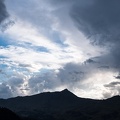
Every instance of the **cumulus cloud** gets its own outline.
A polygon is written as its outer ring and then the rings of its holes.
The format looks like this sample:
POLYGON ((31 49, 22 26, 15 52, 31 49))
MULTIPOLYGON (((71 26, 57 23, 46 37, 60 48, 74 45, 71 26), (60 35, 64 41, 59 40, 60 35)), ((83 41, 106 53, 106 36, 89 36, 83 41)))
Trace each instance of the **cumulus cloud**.
POLYGON ((91 74, 91 70, 93 70, 93 68, 94 64, 88 64, 74 63, 68 63, 67 65, 66 63, 64 67, 59 69, 59 71, 58 76, 63 83, 68 84, 68 87, 71 83, 71 85, 76 84, 76 83, 82 81, 80 80, 85 80, 86 79, 88 74, 91 74))
POLYGON ((7 84, 3 83, 1 84, 0 85, 0 98, 8 98, 13 96, 12 93, 11 89, 7 84))
MULTIPOLYGON (((27 82, 28 77, 26 76, 21 72, 21 73, 17 71, 14 71, 14 73, 10 73, 11 76, 7 77, 7 80, 5 80, 0 81, 0 98, 7 98, 19 96, 23 96, 27 95, 27 89, 28 91, 27 82)), ((6 72, 7 74, 9 73, 7 72, 6 72)), ((5 75, 4 78, 5 79, 5 75)))
POLYGON ((55 70, 46 69, 42 71, 36 75, 31 77, 28 81, 28 88, 30 88, 29 91, 30 94, 33 94, 41 92, 48 91, 61 90, 66 88, 78 95, 82 97, 90 97, 96 98, 98 99, 103 98, 103 93, 106 89, 103 85, 103 84, 107 84, 110 80, 112 83, 113 79, 113 75, 111 70, 111 73, 108 69, 107 73, 105 68, 99 68, 99 67, 95 69, 95 66, 99 65, 98 63, 94 62, 92 63, 86 62, 84 63, 69 63, 64 65, 63 68, 58 69, 57 71, 55 70), (90 92, 87 92, 88 91, 90 92))
POLYGON ((57 76, 56 72, 54 71, 56 70, 48 70, 50 69, 46 70, 48 69, 41 71, 38 75, 34 76, 31 77, 28 82, 28 85, 30 89, 30 93, 34 94, 35 93, 43 92, 49 90, 47 91, 52 91, 56 89, 57 87, 61 86, 61 82, 57 76))

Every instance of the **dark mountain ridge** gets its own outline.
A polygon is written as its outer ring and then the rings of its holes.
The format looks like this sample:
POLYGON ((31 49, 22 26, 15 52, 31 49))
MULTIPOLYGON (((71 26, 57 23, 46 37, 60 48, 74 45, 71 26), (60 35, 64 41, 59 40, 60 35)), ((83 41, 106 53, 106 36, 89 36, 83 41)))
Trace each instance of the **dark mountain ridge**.
POLYGON ((1 107, 5 107, 10 109, 18 114, 22 116, 33 118, 37 119, 36 120, 40 119, 44 120, 48 119, 48 120, 52 119, 53 120, 77 120, 79 119, 84 120, 96 120, 94 119, 101 120, 113 120, 114 117, 114 120, 120 119, 120 96, 115 96, 106 100, 96 100, 81 98, 78 97, 66 89, 60 92, 48 92, 42 93, 35 95, 22 97, 18 97, 6 99, 0 99, 0 105, 1 107))
POLYGON ((48 92, 42 93, 35 95, 32 96, 18 97, 6 99, 1 99, 0 102, 0 106, 5 107, 7 107, 11 109, 16 111, 17 110, 30 109, 28 110, 33 109, 35 109, 48 110, 46 111, 50 110, 54 111, 59 110, 63 110, 71 107, 75 108, 74 107, 78 106, 79 103, 80 105, 83 100, 85 103, 85 99, 84 98, 80 98, 76 96, 72 93, 66 89, 60 92, 48 92))

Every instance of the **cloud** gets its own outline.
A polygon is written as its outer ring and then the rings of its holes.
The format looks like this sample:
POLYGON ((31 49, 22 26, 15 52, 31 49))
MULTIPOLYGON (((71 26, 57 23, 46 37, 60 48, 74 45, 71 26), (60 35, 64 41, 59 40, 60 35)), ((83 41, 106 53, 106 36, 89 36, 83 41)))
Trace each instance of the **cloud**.
MULTIPOLYGON (((105 93, 104 90, 108 89, 102 85, 105 84, 106 84, 110 81, 112 82, 114 77, 113 76, 109 71, 107 72, 104 68, 102 69, 98 67, 99 68, 94 69, 96 65, 96 64, 100 65, 98 63, 94 62, 93 63, 85 62, 84 64, 82 63, 69 63, 64 65, 63 68, 57 69, 42 69, 38 72, 35 73, 23 72, 23 68, 20 72, 20 70, 16 70, 12 71, 9 69, 9 73, 11 71, 9 78, 6 79, 8 80, 2 81, 1 80, 2 84, 6 84, 11 89, 8 89, 12 92, 10 92, 8 97, 14 96, 13 97, 17 96, 21 96, 34 94, 47 91, 56 91, 61 90, 67 88, 72 92, 81 97, 94 98, 98 99, 103 98, 103 93, 105 93)), ((7 69, 6 71, 7 75, 8 75, 7 69)), ((26 67, 26 65, 21 66, 24 67, 22 66, 26 67)), ((5 98, 7 97, 2 96, 5 98)))
MULTIPOLYGON (((28 95, 27 91, 29 88, 28 89, 27 84, 28 76, 25 76, 25 74, 21 72, 15 71, 14 72, 14 73, 9 74, 12 76, 7 77, 7 80, 5 80, 0 81, 0 98, 7 98, 19 96, 23 96, 28 95)), ((6 73, 7 74, 8 74, 7 70, 6 73)), ((5 77, 3 78, 5 79, 5 77)))
POLYGON ((93 44, 102 46, 107 47, 107 48, 109 52, 106 56, 102 55, 100 59, 104 62, 105 58, 108 62, 109 60, 110 65, 115 65, 111 67, 117 67, 117 69, 119 69, 120 53, 117 51, 120 51, 120 46, 119 48, 120 40, 120 32, 119 34, 120 28, 120 13, 119 15, 120 8, 119 6, 120 2, 119 0, 115 1, 113 0, 107 1, 109 0, 103 1, 105 0, 93 0, 90 2, 87 1, 87 0, 81 5, 81 1, 76 1, 72 6, 71 11, 70 9, 70 14, 76 26, 79 30, 83 32, 83 34, 89 38, 93 44), (108 59, 111 57, 113 59, 108 59))
POLYGON ((120 95, 120 82, 118 81, 114 81, 116 82, 110 82, 109 84, 105 84, 104 86, 106 89, 103 93, 104 98, 109 98, 116 95, 120 95))
POLYGON ((117 42, 119 38, 119 31, 120 21, 119 23, 120 17, 119 12, 120 10, 119 5, 120 1, 118 0, 117 1, 111 0, 112 1, 106 0, 107 1, 101 0, 92 0, 91 2, 87 2, 89 1, 87 0, 81 5, 81 1, 76 1, 73 6, 70 13, 77 26, 83 33, 89 37, 92 37, 92 40, 98 44, 106 44, 106 42, 109 43, 109 42, 113 44, 113 42, 117 42))
POLYGON ((3 83, 1 84, 0 85, 0 98, 8 98, 13 96, 12 93, 11 89, 7 84, 3 83))
POLYGON ((5 32, 8 28, 12 27, 15 23, 12 19, 9 19, 9 15, 10 16, 8 12, 7 11, 5 3, 5 0, 1 0, 0 3, 0 31, 5 32))
POLYGON ((4 3, 4 0, 1 0, 0 3, 0 23, 2 23, 9 15, 6 9, 6 7, 4 3))
POLYGON ((113 87, 120 84, 120 82, 112 82, 103 86, 107 87, 113 87))
POLYGON ((113 74, 114 76, 113 71, 109 71, 109 68, 106 72, 106 69, 97 67, 95 70, 96 63, 99 66, 99 64, 95 62, 95 63, 74 63, 69 63, 64 65, 63 68, 61 68, 57 70, 44 69, 36 75, 31 77, 28 81, 29 94, 35 94, 41 92, 50 91, 61 90, 66 88, 70 90, 72 92, 81 97, 93 98, 100 99, 104 98, 103 95, 103 93, 106 89, 103 85, 113 81, 114 79, 113 74))
POLYGON ((52 91, 56 88, 62 85, 61 84, 60 82, 61 82, 57 76, 56 72, 53 70, 54 71, 50 70, 45 70, 45 72, 42 72, 42 71, 37 75, 30 78, 28 82, 28 85, 30 89, 30 93, 35 94, 33 93, 38 93, 42 92, 47 91, 47 90, 52 91))
MULTIPOLYGON (((59 69, 59 71, 58 76, 63 84, 67 84, 70 85, 75 84, 81 80, 85 79, 86 75, 86 71, 87 73, 89 70, 87 72, 86 68, 88 66, 84 65, 80 64, 82 63, 66 63, 64 67, 59 69)), ((89 69, 93 69, 90 67, 89 65, 89 69)))
POLYGON ((120 79, 120 75, 114 77, 117 79, 120 79))

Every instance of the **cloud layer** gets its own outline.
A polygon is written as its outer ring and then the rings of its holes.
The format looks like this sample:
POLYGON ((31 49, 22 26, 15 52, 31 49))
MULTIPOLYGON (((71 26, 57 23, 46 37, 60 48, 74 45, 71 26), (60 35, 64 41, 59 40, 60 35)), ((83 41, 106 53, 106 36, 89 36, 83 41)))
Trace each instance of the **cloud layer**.
MULTIPOLYGON (((67 88, 76 94, 82 97, 99 98, 107 98, 120 93, 118 91, 119 82, 120 48, 119 49, 120 39, 119 35, 120 27, 120 15, 119 13, 120 9, 119 4, 120 4, 119 0, 113 1, 115 0, 90 0, 92 1, 86 0, 63 0, 59 1, 55 0, 33 0, 26 1, 22 0, 13 0, 12 4, 9 0, 5 1, 8 10, 11 16, 15 21, 16 24, 11 28, 5 31, 4 34, 1 31, 0 35, 1 42, 0 47, 0 64, 1 68, 0 73, 1 80, 0 81, 0 87, 2 91, 1 93, 7 93, 0 96, 5 98, 13 96, 33 94, 45 91, 49 91, 60 90, 67 88)), ((8 17, 7 11, 3 1, 1 1, 0 4, 1 5, 0 10, 2 17, 1 18, 1 22, 8 17)))

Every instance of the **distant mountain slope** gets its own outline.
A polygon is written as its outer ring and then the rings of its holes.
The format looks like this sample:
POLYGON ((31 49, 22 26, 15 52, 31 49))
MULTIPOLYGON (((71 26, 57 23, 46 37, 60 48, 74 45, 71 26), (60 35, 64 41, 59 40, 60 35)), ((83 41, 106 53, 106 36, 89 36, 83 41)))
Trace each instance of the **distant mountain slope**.
POLYGON ((11 109, 17 111, 15 110, 35 109, 48 110, 46 111, 51 110, 53 111, 54 109, 55 111, 58 110, 70 108, 73 108, 79 105, 82 105, 87 102, 87 98, 86 100, 82 98, 80 98, 76 96, 72 93, 66 89, 60 92, 54 92, 50 93, 52 92, 41 93, 36 95, 23 97, 19 97, 7 99, 6 100, 2 99, 0 101, 0 106, 11 108, 11 109))
POLYGON ((0 106, 9 108, 10 109, 14 111, 18 114, 25 117, 29 117, 33 119, 40 120, 120 120, 120 96, 116 96, 106 100, 94 100, 90 99, 80 98, 76 96, 72 93, 66 89, 60 92, 51 92, 41 93, 36 95, 23 97, 19 97, 7 99, 0 99, 0 106))

